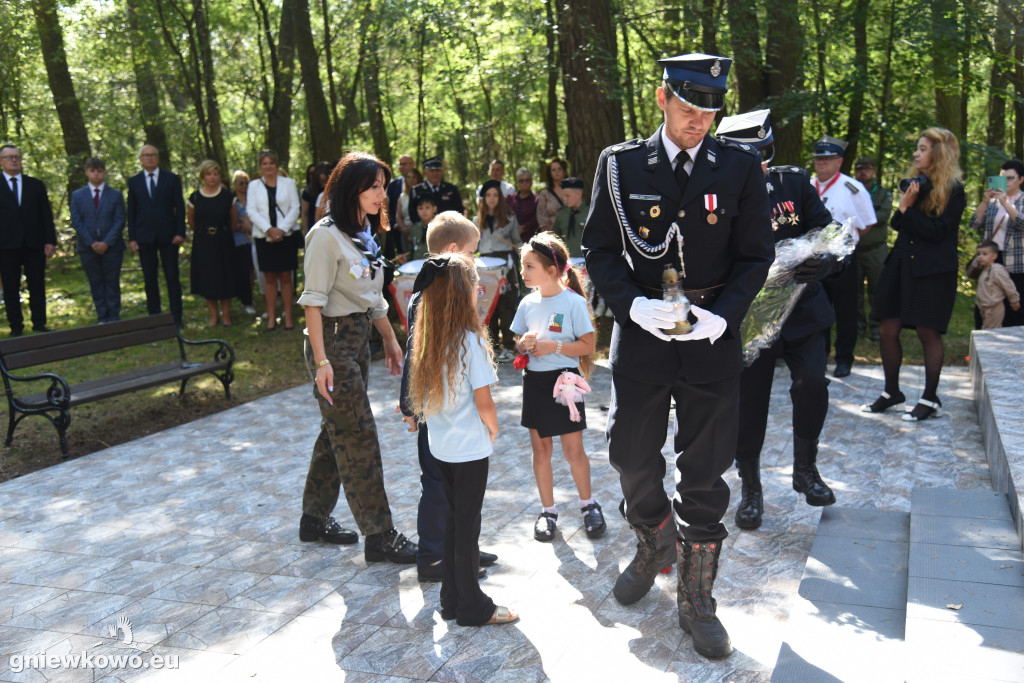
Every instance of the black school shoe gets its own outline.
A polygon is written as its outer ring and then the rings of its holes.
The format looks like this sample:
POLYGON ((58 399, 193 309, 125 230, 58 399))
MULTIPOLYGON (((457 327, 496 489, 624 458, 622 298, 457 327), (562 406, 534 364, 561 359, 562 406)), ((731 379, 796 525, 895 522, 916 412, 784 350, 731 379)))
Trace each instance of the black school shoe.
POLYGON ((365 539, 364 558, 368 562, 388 561, 399 564, 415 564, 418 546, 407 539, 403 534, 393 528, 385 532, 367 535, 365 539))
POLYGON ((606 529, 606 525, 600 505, 594 502, 581 509, 583 516, 583 522, 587 537, 591 539, 597 539, 604 535, 606 529))
POLYGON ((302 542, 311 542, 321 540, 328 543, 341 544, 355 544, 358 540, 358 533, 344 529, 330 516, 320 519, 311 515, 303 514, 300 523, 299 537, 302 542))

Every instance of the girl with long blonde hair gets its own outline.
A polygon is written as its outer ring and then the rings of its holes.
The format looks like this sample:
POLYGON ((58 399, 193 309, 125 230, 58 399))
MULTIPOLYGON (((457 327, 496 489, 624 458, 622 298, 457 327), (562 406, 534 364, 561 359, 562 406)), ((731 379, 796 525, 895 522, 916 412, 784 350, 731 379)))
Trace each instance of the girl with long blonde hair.
POLYGON ((460 253, 446 253, 426 260, 416 281, 422 287, 414 321, 408 397, 419 419, 429 418, 428 445, 441 474, 449 509, 444 538, 440 600, 441 616, 465 626, 508 623, 519 618, 515 610, 498 606, 479 588, 479 538, 482 505, 493 442, 498 432, 497 411, 489 388, 497 379, 486 332, 482 330, 476 308, 479 279, 472 258, 460 253))
POLYGON ((946 331, 954 307, 958 274, 958 232, 966 201, 959 164, 959 147, 957 139, 949 130, 933 127, 922 132, 915 149, 907 180, 900 184, 904 191, 890 222, 898 235, 880 276, 872 308, 872 317, 879 320, 880 348, 885 379, 884 389, 874 402, 860 407, 865 412, 878 413, 907 400, 899 387, 899 374, 903 353, 899 335, 903 328, 915 329, 924 351, 925 383, 921 396, 913 409, 903 415, 904 420, 917 422, 937 416, 941 403, 936 393, 944 355, 942 336, 946 331))
POLYGON ((517 349, 528 357, 523 372, 523 401, 521 423, 530 433, 534 471, 542 507, 534 528, 534 539, 543 542, 553 541, 558 515, 554 499, 552 463, 553 437, 558 436, 579 494, 579 505, 586 534, 591 540, 602 536, 606 528, 600 505, 593 499, 589 461, 583 445, 582 434, 586 428, 585 407, 582 401, 575 402, 575 410, 554 401, 555 388, 564 373, 580 374, 588 379, 592 368, 595 339, 593 319, 579 275, 569 261, 569 253, 563 241, 555 233, 543 232, 530 239, 521 249, 522 273, 525 286, 536 289, 521 302, 510 328, 518 336, 517 349))

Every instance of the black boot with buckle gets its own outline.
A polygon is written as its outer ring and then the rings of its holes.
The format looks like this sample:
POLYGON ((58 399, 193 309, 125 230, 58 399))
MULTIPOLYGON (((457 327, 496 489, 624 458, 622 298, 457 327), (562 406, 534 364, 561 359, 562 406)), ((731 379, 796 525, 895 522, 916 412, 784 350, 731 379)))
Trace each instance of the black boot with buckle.
POLYGON ((620 604, 629 605, 638 601, 646 595, 654 584, 655 577, 663 569, 671 566, 675 559, 675 550, 676 530, 672 515, 670 514, 657 526, 631 525, 638 539, 636 556, 616 580, 613 590, 614 596, 620 604))
POLYGON ((794 436, 793 490, 805 495, 807 504, 814 506, 828 506, 834 504, 836 500, 834 493, 821 478, 816 467, 817 447, 817 441, 794 436))
POLYGON ((692 636, 695 651, 705 657, 715 659, 728 656, 732 651, 731 641, 726 630, 716 615, 717 603, 712 594, 721 550, 721 541, 686 542, 681 540, 678 544, 679 557, 677 597, 678 621, 681 628, 692 636))
POLYGON ((388 561, 399 564, 415 564, 418 546, 407 539, 403 534, 393 528, 385 532, 367 535, 365 539, 364 558, 368 562, 388 561))
POLYGON ((735 521, 738 527, 745 529, 756 529, 761 526, 763 513, 763 499, 762 488, 759 476, 759 458, 752 461, 737 461, 736 466, 742 482, 742 496, 735 515, 735 521))
POLYGON ((330 516, 321 519, 304 513, 300 520, 299 539, 304 542, 322 541, 337 544, 355 544, 358 540, 358 533, 344 529, 330 516))

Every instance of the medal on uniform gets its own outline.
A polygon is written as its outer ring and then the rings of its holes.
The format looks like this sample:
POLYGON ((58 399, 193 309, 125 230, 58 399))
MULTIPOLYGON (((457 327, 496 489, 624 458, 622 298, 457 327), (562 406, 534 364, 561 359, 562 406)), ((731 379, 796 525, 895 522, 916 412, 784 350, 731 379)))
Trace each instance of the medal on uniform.
MULTIPOLYGON (((648 228, 644 226, 641 226, 638 231, 640 236, 645 239, 649 236, 650 232, 648 228)), ((653 209, 652 212, 653 215, 653 209)))
POLYGON ((715 225, 718 221, 718 218, 715 212, 718 207, 717 194, 704 194, 704 206, 708 213, 706 221, 711 225, 715 225))
POLYGON ((661 210, 659 205, 654 205, 650 208, 649 213, 651 218, 657 218, 661 215, 661 210))

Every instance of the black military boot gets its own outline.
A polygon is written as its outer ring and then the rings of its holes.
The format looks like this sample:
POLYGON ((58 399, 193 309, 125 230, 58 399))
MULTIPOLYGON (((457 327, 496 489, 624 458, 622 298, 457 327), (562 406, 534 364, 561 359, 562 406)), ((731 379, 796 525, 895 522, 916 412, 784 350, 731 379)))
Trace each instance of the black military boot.
POLYGON ((833 492, 822 480, 816 467, 817 441, 794 436, 793 490, 805 495, 807 504, 814 506, 828 506, 834 504, 836 500, 833 492))
POLYGON ((399 564, 415 564, 418 546, 407 539, 403 534, 393 528, 388 531, 380 533, 367 535, 365 539, 364 558, 368 562, 388 561, 399 564))
POLYGON ((358 533, 342 528, 330 515, 322 519, 304 513, 300 520, 299 539, 304 542, 310 542, 320 540, 328 543, 341 544, 355 544, 358 540, 358 533))
POLYGON ((692 636, 695 651, 705 657, 715 659, 728 656, 732 651, 731 641, 726 630, 716 615, 717 603, 712 594, 721 550, 721 541, 694 542, 678 541, 679 554, 677 598, 678 618, 680 627, 692 636))
POLYGON ((735 515, 735 522, 741 529, 756 529, 761 526, 763 511, 763 501, 762 488, 759 476, 759 458, 752 461, 737 461, 736 465, 742 482, 742 496, 735 515))
POLYGON ((675 559, 674 549, 676 537, 676 530, 672 515, 670 514, 657 526, 631 525, 638 538, 636 555, 616 581, 612 592, 620 604, 629 605, 638 601, 646 595, 653 585, 656 576, 663 569, 671 566, 675 559))

